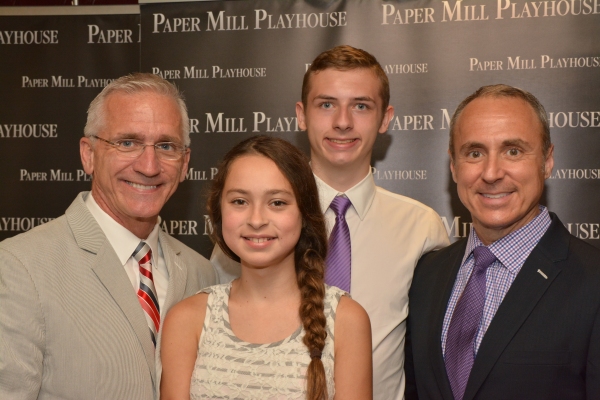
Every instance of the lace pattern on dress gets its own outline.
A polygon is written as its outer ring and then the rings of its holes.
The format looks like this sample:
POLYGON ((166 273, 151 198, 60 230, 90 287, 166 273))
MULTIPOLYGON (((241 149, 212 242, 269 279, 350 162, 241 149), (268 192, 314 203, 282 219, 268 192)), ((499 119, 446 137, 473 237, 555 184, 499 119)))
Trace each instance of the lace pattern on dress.
MULTIPOLYGON (((305 399, 306 383, 305 375, 310 359, 308 350, 302 341, 304 330, 302 325, 290 336, 280 341, 266 344, 254 344, 242 341, 233 334, 229 321, 228 304, 231 283, 206 288, 202 292, 209 293, 205 319, 198 349, 197 357, 192 376, 190 394, 192 399, 305 399)), ((327 323, 327 336, 322 358, 325 369, 329 399, 334 397, 334 330, 335 312, 340 298, 345 292, 337 288, 326 286, 325 312, 327 323)))

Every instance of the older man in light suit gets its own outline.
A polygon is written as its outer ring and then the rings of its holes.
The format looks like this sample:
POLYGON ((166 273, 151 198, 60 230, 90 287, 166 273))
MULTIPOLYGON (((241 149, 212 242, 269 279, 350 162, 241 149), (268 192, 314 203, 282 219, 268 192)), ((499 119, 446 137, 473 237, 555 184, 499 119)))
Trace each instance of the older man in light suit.
POLYGON ((215 283, 215 273, 210 263, 194 251, 159 229, 159 212, 185 176, 189 160, 189 122, 185 105, 176 88, 168 82, 152 74, 135 74, 117 80, 106 87, 90 105, 84 138, 80 140, 80 152, 84 170, 93 177, 91 192, 80 193, 63 216, 30 231, 0 243, 0 399, 153 399, 157 397, 161 371, 159 354, 161 320, 172 305, 202 288, 215 283))

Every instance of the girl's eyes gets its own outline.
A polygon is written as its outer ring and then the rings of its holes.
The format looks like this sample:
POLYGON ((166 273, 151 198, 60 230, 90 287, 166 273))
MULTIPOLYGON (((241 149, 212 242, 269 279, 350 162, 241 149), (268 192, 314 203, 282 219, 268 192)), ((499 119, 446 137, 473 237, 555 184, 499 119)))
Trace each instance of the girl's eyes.
MULTIPOLYGON (((274 200, 269 203, 271 206, 278 207, 282 207, 288 204, 286 201, 282 200, 274 200)), ((232 201, 231 199, 231 204, 238 205, 246 205, 247 201, 243 199, 233 199, 232 201)))

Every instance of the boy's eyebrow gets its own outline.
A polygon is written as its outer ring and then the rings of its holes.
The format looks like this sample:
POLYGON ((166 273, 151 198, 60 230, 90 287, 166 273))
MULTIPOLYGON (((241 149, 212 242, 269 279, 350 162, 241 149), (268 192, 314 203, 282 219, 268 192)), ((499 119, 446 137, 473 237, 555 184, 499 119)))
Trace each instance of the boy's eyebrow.
MULTIPOLYGON (((354 101, 367 102, 371 102, 375 103, 375 99, 372 98, 368 96, 360 96, 352 98, 354 101)), ((333 96, 324 94, 320 95, 318 95, 314 97, 314 99, 327 100, 337 100, 337 98, 333 96)))

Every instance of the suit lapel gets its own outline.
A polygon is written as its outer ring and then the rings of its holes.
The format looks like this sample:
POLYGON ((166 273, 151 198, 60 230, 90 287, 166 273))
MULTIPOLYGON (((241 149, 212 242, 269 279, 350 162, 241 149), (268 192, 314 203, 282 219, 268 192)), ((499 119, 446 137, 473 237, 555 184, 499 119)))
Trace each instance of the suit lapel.
POLYGON ((441 344, 441 340, 443 327, 443 322, 445 315, 447 306, 461 263, 466 248, 467 240, 463 240, 448 257, 448 264, 443 266, 443 271, 437 284, 439 296, 436 299, 436 303, 431 306, 435 308, 431 314, 433 319, 429 325, 433 327, 433 331, 430 337, 429 348, 434 350, 429 353, 431 358, 430 360, 440 391, 445 399, 452 400, 454 399, 446 372, 441 344))
POLYGON ((155 349, 150 337, 149 330, 145 317, 134 290, 121 263, 105 235, 87 208, 83 200, 83 193, 80 193, 77 198, 67 210, 65 214, 72 230, 76 241, 81 248, 95 255, 90 267, 111 296, 129 322, 139 341, 144 353, 153 380, 155 380, 155 349))
POLYGON ((154 345, 151 340, 149 330, 145 316, 130 282, 114 251, 107 239, 105 247, 104 245, 97 254, 96 261, 92 267, 93 271, 125 315, 137 337, 144 352, 153 380, 155 379, 155 352, 154 345))
POLYGON ((164 312, 161 311, 161 316, 164 320, 167 311, 184 297, 187 273, 187 268, 179 256, 180 252, 171 246, 171 239, 166 233, 159 229, 159 243, 161 247, 165 261, 169 276, 167 295, 163 306, 164 312))
POLYGON ((505 349, 535 307, 541 298, 561 271, 554 263, 567 258, 569 234, 555 215, 551 214, 553 221, 550 227, 525 262, 498 309, 482 341, 465 391, 464 400, 473 399, 479 389, 505 349))

